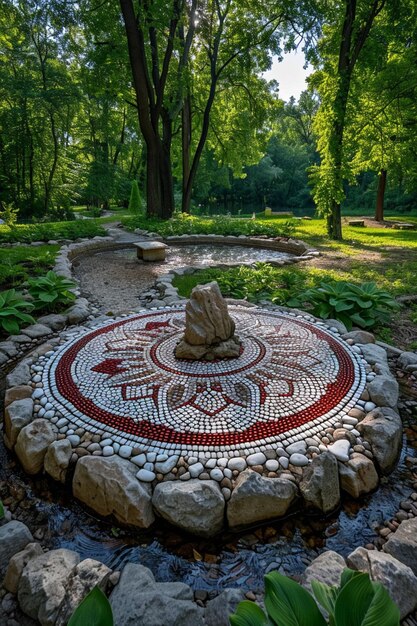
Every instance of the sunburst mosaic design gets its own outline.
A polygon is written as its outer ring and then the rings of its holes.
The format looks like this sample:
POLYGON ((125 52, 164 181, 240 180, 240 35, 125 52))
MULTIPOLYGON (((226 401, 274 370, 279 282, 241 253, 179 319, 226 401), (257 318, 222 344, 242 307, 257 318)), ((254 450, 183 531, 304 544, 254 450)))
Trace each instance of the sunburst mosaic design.
POLYGON ((238 358, 201 362, 175 359, 174 348, 184 331, 185 309, 167 309, 146 312, 104 325, 67 342, 47 361, 43 373, 43 385, 46 398, 73 424, 90 432, 105 431, 115 442, 173 454, 245 451, 252 452, 301 434, 307 436, 323 429, 323 425, 336 423, 354 406, 365 386, 365 374, 361 359, 344 341, 321 325, 299 316, 259 309, 229 307, 242 343, 241 353, 238 358))

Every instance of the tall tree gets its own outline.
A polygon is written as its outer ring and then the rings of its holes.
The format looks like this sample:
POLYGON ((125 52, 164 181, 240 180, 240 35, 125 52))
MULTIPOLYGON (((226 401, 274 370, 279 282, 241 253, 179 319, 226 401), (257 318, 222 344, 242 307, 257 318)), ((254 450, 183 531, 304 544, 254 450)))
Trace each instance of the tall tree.
POLYGON ((350 91, 355 69, 361 54, 370 36, 376 19, 385 6, 386 0, 344 0, 337 4, 336 10, 331 9, 333 22, 329 28, 325 29, 320 49, 323 67, 312 80, 317 87, 321 97, 321 105, 317 118, 316 129, 319 136, 318 146, 321 157, 320 167, 313 174, 314 186, 313 195, 319 210, 327 219, 327 230, 331 239, 342 240, 341 211, 341 203, 344 196, 343 186, 345 175, 344 140, 347 121, 346 116, 350 91))

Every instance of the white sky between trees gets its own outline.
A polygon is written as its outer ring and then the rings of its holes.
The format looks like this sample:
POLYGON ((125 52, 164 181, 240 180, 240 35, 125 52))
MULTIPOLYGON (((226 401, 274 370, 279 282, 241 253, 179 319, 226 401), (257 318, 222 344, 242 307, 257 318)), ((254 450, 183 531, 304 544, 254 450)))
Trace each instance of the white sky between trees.
POLYGON ((307 87, 306 78, 312 71, 311 67, 304 69, 303 67, 305 60, 303 52, 299 51, 292 51, 283 56, 283 61, 279 62, 277 58, 274 58, 271 69, 264 73, 264 78, 268 80, 276 80, 279 84, 279 97, 287 102, 293 95, 297 101, 300 95, 307 87))

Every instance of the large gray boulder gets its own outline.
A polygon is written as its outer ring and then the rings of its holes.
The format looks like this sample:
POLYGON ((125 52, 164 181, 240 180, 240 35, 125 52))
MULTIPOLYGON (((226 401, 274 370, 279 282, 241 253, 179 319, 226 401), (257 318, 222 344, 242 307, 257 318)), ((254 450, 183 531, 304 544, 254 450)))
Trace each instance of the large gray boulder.
POLYGON ((6 573, 3 584, 6 590, 14 594, 17 594, 19 580, 23 570, 27 563, 32 559, 43 554, 40 544, 36 543, 28 543, 24 549, 12 556, 8 564, 6 573))
POLYGON ((383 407, 375 409, 366 415, 364 419, 358 423, 356 427, 364 439, 370 443, 374 457, 382 474, 388 474, 394 469, 401 450, 402 440, 402 424, 400 416, 392 409, 388 407, 383 407))
POLYGON ((12 556, 18 553, 25 548, 27 544, 34 541, 31 533, 27 526, 21 522, 16 520, 12 520, 0 527, 0 574, 4 571, 8 564, 8 563, 12 556))
POLYGON ((159 483, 155 488, 152 503, 157 513, 174 525, 198 536, 208 537, 217 534, 223 528, 225 501, 217 481, 203 481, 196 479, 184 482, 170 481, 159 483))
POLYGON ((339 472, 341 488, 351 496, 357 498, 372 491, 377 487, 379 479, 374 465, 372 461, 364 455, 357 453, 353 453, 350 459, 347 463, 339 463, 339 472))
POLYGON ((17 400, 8 405, 5 409, 4 416, 4 422, 5 442, 9 450, 13 448, 17 440, 17 438, 21 430, 33 420, 33 410, 34 404, 32 398, 28 397, 17 400))
POLYGON ((315 458, 310 465, 305 468, 302 479, 299 486, 301 494, 308 505, 310 505, 328 514, 340 504, 340 493, 338 467, 337 458, 330 452, 326 451, 315 458))
POLYGON ((398 366, 401 368, 405 369, 409 366, 417 365, 417 354, 416 352, 406 351, 401 354, 398 359, 398 366))
POLYGON ((402 619, 412 612, 417 608, 417 578, 410 567, 405 565, 390 555, 376 550, 369 551, 362 547, 359 547, 347 557, 347 564, 353 569, 359 570, 368 573, 371 579, 384 585, 393 601, 398 605, 402 619))
POLYGON ((55 480, 64 483, 66 478, 68 466, 73 452, 71 443, 68 439, 56 440, 49 446, 44 459, 44 467, 46 472, 55 480))
POLYGON ((279 478, 266 478, 249 469, 240 474, 227 506, 227 517, 230 528, 235 528, 279 517, 285 515, 297 496, 297 486, 291 481, 279 478))
POLYGON ((374 403, 380 406, 395 408, 397 407, 399 392, 399 384, 393 376, 386 374, 377 375, 369 384, 367 388, 371 399, 374 403))
POLYGON ((230 626, 230 622, 229 618, 231 614, 235 613, 237 606, 242 601, 246 599, 243 591, 239 589, 226 589, 215 598, 208 602, 204 614, 205 626, 230 626))
POLYGON ((30 359, 24 359, 6 376, 6 387, 10 388, 11 387, 22 385, 27 385, 31 379, 30 364, 31 366, 32 360, 30 359))
POLYGON ((311 581, 316 580, 331 586, 339 586, 342 572, 346 567, 346 563, 343 557, 333 551, 324 552, 312 561, 305 571, 302 578, 302 585, 311 591, 311 581))
POLYGON ((44 458, 49 446, 57 438, 57 428, 47 420, 43 419, 36 419, 23 428, 19 433, 15 447, 15 452, 25 471, 29 474, 36 474, 43 469, 44 458))
POLYGON ((378 373, 385 373, 390 374, 386 350, 382 347, 372 343, 367 343, 363 344, 356 344, 361 349, 363 356, 368 363, 373 366, 377 366, 374 368, 380 372, 378 373))
POLYGON ((148 527, 155 521, 151 503, 151 486, 137 480, 136 475, 137 470, 136 465, 115 455, 110 457, 86 456, 81 458, 77 463, 73 480, 73 495, 102 516, 114 515, 119 522, 144 528, 148 527))
POLYGON ((149 569, 137 564, 128 563, 123 570, 119 582, 109 597, 113 612, 115 626, 176 626, 204 626, 203 611, 193 601, 193 594, 191 588, 182 583, 157 583, 149 569))
POLYGON ((65 597, 61 603, 55 623, 55 626, 66 626, 71 616, 77 607, 90 591, 97 586, 104 592, 106 587, 107 582, 112 570, 102 563, 92 559, 85 559, 77 565, 71 574, 66 586, 66 590, 65 597))
POLYGON ((383 550, 411 568, 417 577, 417 518, 402 521, 395 533, 391 534, 388 540, 383 546, 383 550))
POLYGON ((20 578, 18 590, 18 601, 23 612, 30 617, 39 621, 42 626, 54 626, 61 606, 65 598, 67 586, 73 571, 79 562, 79 555, 75 552, 64 549, 58 549, 46 553, 30 560, 25 567, 20 578))

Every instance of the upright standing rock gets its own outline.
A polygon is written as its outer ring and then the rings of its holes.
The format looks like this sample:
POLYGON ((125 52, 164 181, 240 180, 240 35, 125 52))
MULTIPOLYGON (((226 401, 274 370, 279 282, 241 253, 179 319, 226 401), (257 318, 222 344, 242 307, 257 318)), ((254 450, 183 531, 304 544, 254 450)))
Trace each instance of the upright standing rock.
POLYGON ((240 354, 240 342, 234 334, 235 324, 228 312, 227 304, 221 293, 217 282, 212 282, 205 285, 198 285, 192 291, 190 299, 186 307, 186 326, 184 336, 175 349, 175 357, 196 360, 202 359, 211 360, 215 358, 236 357, 240 354))

